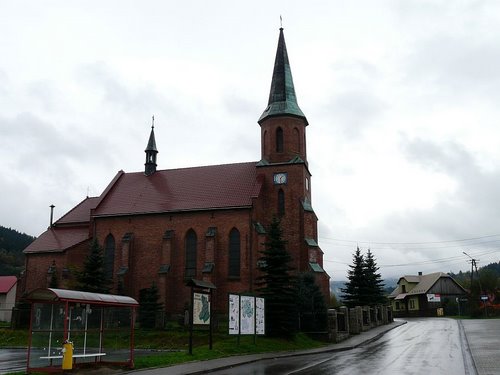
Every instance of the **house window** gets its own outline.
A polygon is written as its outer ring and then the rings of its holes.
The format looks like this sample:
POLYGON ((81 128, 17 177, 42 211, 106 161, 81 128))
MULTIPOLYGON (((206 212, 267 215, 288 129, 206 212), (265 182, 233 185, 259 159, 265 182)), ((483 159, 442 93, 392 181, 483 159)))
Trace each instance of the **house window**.
POLYGON ((276 152, 283 152, 283 131, 281 127, 278 127, 277 131, 276 129, 276 152))
POLYGON ((109 234, 105 239, 104 262, 104 267, 105 275, 108 280, 112 280, 113 278, 114 267, 115 249, 115 240, 112 234, 109 234))
POLYGON ((400 304, 397 300, 397 302, 395 302, 395 308, 396 310, 400 310, 400 304))
POLYGON ((283 190, 281 188, 278 192, 278 215, 279 217, 284 216, 285 212, 285 194, 283 190))
POLYGON ((411 299, 409 301, 409 309, 414 310, 415 308, 415 300, 411 299))
POLYGON ((197 243, 197 238, 196 233, 191 228, 187 233, 185 239, 185 277, 196 277, 197 243))
POLYGON ((234 227, 229 234, 229 266, 228 275, 231 277, 240 277, 240 232, 234 227))
POLYGON ((402 293, 406 293, 406 285, 401 285, 402 291, 402 293))

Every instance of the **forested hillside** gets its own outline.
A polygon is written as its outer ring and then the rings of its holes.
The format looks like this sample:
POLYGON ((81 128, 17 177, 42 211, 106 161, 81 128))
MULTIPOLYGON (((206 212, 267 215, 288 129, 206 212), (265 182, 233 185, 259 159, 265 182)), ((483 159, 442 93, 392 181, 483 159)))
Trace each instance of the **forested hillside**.
POLYGON ((24 266, 24 254, 21 252, 36 238, 9 228, 6 228, 0 225, 0 276, 9 275, 18 275, 24 266))

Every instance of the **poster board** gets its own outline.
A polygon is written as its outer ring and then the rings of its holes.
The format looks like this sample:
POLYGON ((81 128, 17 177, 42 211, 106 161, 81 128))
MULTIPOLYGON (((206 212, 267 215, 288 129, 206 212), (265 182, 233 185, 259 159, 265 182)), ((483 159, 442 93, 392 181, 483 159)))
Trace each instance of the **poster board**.
POLYGON ((193 293, 193 324, 198 325, 210 325, 210 295, 206 293, 193 293))
POLYGON ((228 305, 229 309, 228 313, 229 321, 229 335, 265 335, 265 299, 261 297, 258 297, 228 293, 228 305))
POLYGON ((240 334, 255 334, 255 297, 251 296, 240 296, 240 334))
POLYGON ((240 304, 239 306, 240 300, 240 296, 236 294, 229 294, 229 335, 237 335, 240 333, 239 328, 239 324, 240 304))
POLYGON ((256 317, 255 318, 255 333, 258 335, 264 335, 265 333, 265 303, 264 298, 258 297, 256 297, 255 300, 256 307, 255 312, 256 317))

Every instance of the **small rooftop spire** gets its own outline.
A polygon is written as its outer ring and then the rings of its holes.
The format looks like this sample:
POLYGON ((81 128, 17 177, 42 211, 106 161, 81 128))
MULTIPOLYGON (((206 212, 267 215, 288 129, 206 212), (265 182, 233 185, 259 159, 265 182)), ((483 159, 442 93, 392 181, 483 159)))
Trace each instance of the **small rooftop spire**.
POLYGON ((155 137, 154 130, 154 114, 152 117, 152 122, 151 131, 149 139, 147 146, 145 150, 146 156, 145 169, 145 173, 147 176, 151 175, 156 172, 156 166, 157 168, 156 159, 158 151, 156 147, 155 137))
MULTIPOLYGON (((280 32, 271 86, 268 103, 267 107, 257 122, 261 123, 267 118, 282 115, 289 115, 302 118, 307 122, 307 119, 299 107, 297 101, 289 61, 282 27, 280 27, 280 32)), ((282 19, 280 15, 280 23, 282 19)))

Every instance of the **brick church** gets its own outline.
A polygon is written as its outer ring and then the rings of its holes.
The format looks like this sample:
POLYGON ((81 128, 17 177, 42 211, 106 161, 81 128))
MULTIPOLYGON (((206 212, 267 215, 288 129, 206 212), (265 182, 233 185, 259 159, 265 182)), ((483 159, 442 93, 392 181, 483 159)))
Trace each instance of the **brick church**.
POLYGON ((154 283, 159 288, 160 299, 167 313, 179 313, 190 300, 186 281, 192 278, 212 282, 216 287, 213 304, 220 311, 226 311, 228 292, 255 292, 255 279, 259 274, 258 259, 266 241, 266 229, 274 216, 279 217, 288 249, 293 259, 292 266, 297 272, 313 272, 327 300, 329 296, 329 277, 323 268, 323 254, 318 244, 317 219, 311 204, 311 174, 308 167, 306 147, 306 129, 308 122, 297 102, 282 27, 279 38, 268 104, 258 121, 261 134, 261 160, 241 163, 161 170, 157 169, 157 146, 153 126, 147 143, 144 171, 130 173, 119 171, 100 196, 86 198, 54 223, 24 250, 26 257, 26 271, 20 283, 21 293, 48 286, 54 272, 59 282, 59 287, 70 287, 75 284, 72 270, 81 268, 92 239, 96 238, 104 250, 106 271, 113 284, 112 293, 116 293, 118 285, 122 293, 138 298, 139 290, 149 287, 154 283))

